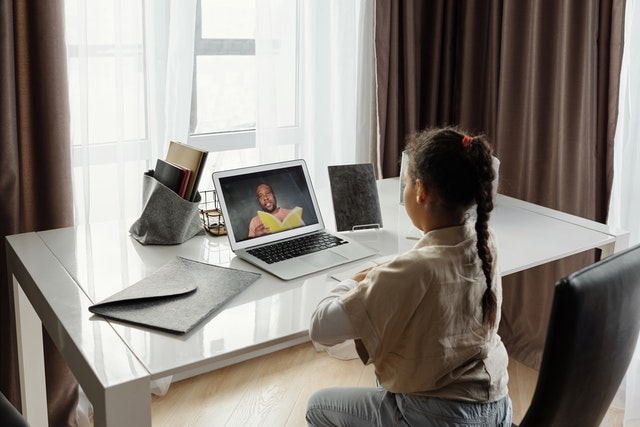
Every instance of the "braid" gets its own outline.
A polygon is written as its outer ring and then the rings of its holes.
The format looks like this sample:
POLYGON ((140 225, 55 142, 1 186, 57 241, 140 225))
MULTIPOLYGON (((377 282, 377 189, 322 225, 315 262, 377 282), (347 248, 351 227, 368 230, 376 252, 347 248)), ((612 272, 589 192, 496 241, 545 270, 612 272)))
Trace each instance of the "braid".
POLYGON ((475 137, 469 147, 470 153, 477 161, 475 162, 478 180, 478 183, 475 196, 476 202, 476 219, 475 228, 477 236, 477 249, 478 255, 482 263, 482 269, 486 279, 487 287, 482 298, 483 322, 486 326, 490 327, 494 325, 497 317, 497 299, 495 293, 491 290, 493 271, 493 255, 488 245, 489 235, 488 225, 490 213, 493 209, 493 189, 492 182, 495 176, 492 166, 492 161, 491 152, 484 140, 475 137))
POLYGON ((497 298, 492 289, 493 266, 494 262, 492 253, 489 246, 489 232, 488 225, 490 213, 493 209, 493 183, 494 176, 492 152, 490 144, 484 136, 471 137, 456 128, 429 129, 413 134, 408 138, 406 148, 409 154, 408 172, 412 178, 419 179, 424 183, 437 189, 440 203, 452 212, 466 212, 475 202, 477 213, 475 227, 477 238, 477 253, 481 263, 487 287, 482 298, 483 324, 488 327, 494 326, 497 318, 497 298))

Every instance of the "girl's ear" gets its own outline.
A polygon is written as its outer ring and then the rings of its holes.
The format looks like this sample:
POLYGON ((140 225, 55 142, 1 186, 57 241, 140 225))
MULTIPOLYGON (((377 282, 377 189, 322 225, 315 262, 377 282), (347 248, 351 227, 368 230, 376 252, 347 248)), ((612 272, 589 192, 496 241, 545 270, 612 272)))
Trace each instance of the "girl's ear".
POLYGON ((416 194, 416 201, 419 203, 423 203, 427 196, 427 192, 422 180, 418 179, 417 178, 415 182, 416 194))

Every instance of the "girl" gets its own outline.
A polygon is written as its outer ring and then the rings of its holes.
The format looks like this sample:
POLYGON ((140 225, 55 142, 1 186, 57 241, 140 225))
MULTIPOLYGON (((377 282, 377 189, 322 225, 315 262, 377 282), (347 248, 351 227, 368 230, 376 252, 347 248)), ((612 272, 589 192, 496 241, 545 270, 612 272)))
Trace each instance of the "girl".
POLYGON ((483 136, 472 137, 451 128, 420 132, 411 136, 407 144, 408 160, 403 197, 405 208, 413 224, 425 234, 414 248, 389 262, 358 274, 352 279, 341 282, 331 295, 320 303, 312 317, 310 333, 312 341, 325 345, 334 345, 354 338, 358 354, 365 364, 374 364, 379 387, 330 388, 318 391, 309 399, 306 417, 308 424, 314 426, 511 426, 512 410, 507 388, 507 353, 497 331, 500 318, 501 282, 496 260, 496 244, 487 223, 493 206, 493 175, 491 147, 483 136), (475 221, 469 211, 475 204, 475 221))

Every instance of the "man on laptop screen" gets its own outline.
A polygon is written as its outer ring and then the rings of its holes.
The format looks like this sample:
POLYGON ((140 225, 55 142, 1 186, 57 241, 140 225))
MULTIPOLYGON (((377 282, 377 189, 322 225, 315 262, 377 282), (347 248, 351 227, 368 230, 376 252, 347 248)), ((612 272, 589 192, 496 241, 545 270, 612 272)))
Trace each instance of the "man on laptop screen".
POLYGON ((292 209, 287 209, 283 208, 278 205, 276 196, 271 186, 266 183, 259 183, 256 189, 256 198, 263 211, 258 211, 256 216, 252 218, 249 227, 248 237, 255 237, 292 228, 294 228, 305 225, 302 219, 302 208, 297 206, 292 209))

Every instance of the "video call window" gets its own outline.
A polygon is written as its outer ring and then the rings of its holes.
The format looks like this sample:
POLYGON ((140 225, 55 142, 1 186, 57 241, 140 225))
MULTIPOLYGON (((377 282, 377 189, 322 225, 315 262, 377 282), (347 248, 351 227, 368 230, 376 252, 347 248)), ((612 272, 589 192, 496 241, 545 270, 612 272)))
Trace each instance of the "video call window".
POLYGON ((226 201, 229 218, 224 219, 232 225, 237 242, 260 236, 264 234, 255 234, 256 225, 259 230, 270 234, 306 225, 318 224, 318 219, 315 213, 311 196, 304 177, 304 173, 300 165, 266 172, 262 172, 220 179, 221 190, 226 201))

